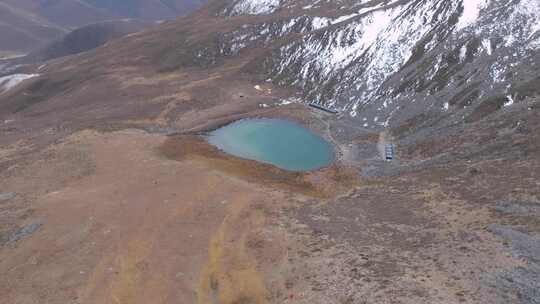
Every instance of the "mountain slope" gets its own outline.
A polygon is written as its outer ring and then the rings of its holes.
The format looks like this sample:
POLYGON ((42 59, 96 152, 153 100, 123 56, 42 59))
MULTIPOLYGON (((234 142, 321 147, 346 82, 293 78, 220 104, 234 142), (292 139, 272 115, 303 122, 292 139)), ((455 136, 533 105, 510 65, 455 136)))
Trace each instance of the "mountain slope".
POLYGON ((255 0, 214 2, 199 14, 178 22, 165 25, 136 38, 126 39, 116 46, 122 48, 119 52, 112 47, 104 49, 89 57, 92 63, 110 54, 106 60, 121 65, 130 58, 141 57, 147 59, 141 65, 149 64, 151 69, 159 73, 173 72, 179 69, 193 68, 206 72, 213 69, 221 69, 235 62, 242 72, 280 87, 298 90, 297 100, 303 103, 314 102, 337 108, 341 112, 340 117, 349 119, 360 127, 377 131, 389 127, 398 127, 411 121, 433 127, 480 120, 509 105, 534 98, 538 93, 539 38, 540 12, 532 0, 465 1, 419 0, 352 2, 280 1, 279 5, 255 0))
POLYGON ((215 303, 404 304, 463 303, 486 304, 538 304, 540 285, 540 110, 538 58, 538 8, 532 0, 449 1, 431 0, 364 1, 284 0, 232 0, 213 2, 188 16, 119 38, 88 51, 18 68, 17 73, 0 78, 0 191, 0 273, 0 293, 8 303, 215 303), (205 134, 232 122, 256 116, 297 121, 322 136, 336 149, 333 165, 314 172, 294 173, 228 155, 207 143, 205 134), (337 116, 306 105, 312 100, 340 110, 337 116), (393 160, 386 160, 385 149, 394 149, 393 160))
POLYGON ((54 25, 43 18, 40 18, 23 10, 20 10, 0 1, 0 52, 8 53, 16 53, 22 51, 28 51, 37 45, 41 45, 47 41, 55 39, 66 33, 65 29, 54 25))
POLYGON ((43 62, 53 59, 88 51, 103 45, 109 41, 150 27, 156 23, 148 22, 130 19, 124 19, 122 20, 111 21, 92 24, 79 28, 66 35, 61 39, 49 44, 43 48, 34 51, 23 57, 10 61, 11 65, 23 64, 27 64, 43 62))
POLYGON ((206 1, 200 0, 179 1, 177 0, 133 0, 113 1, 115 2, 100 0, 86 0, 85 2, 92 6, 111 12, 116 15, 146 20, 152 20, 171 19, 188 13, 201 6, 206 1))
POLYGON ((214 2, 198 15, 162 27, 136 38, 123 40, 121 44, 130 45, 119 52, 110 47, 90 56, 93 63, 108 53, 111 57, 106 61, 130 62, 127 58, 144 57, 156 72, 161 73, 187 68, 195 68, 204 71, 223 68, 233 62, 240 63, 241 72, 283 88, 298 89, 297 101, 304 103, 315 102, 336 108, 341 112, 340 117, 351 119, 357 126, 378 131, 388 127, 397 127, 412 121, 435 127, 480 120, 511 104, 534 98, 538 93, 539 38, 540 12, 532 0, 465 1, 419 0, 352 2, 281 1, 278 6, 265 1, 243 0, 237 1, 214 2))
POLYGON ((301 89, 305 101, 315 101, 336 107, 352 116, 358 116, 366 126, 377 128, 386 126, 394 121, 399 124, 427 107, 436 114, 444 114, 450 106, 461 116, 465 115, 472 119, 515 99, 520 100, 535 94, 527 84, 538 77, 535 66, 539 64, 540 30, 540 7, 536 1, 374 1, 358 4, 335 3, 333 10, 325 9, 327 16, 318 13, 321 9, 317 4, 309 5, 284 1, 270 11, 259 12, 253 8, 265 1, 236 1, 222 12, 231 15, 275 12, 276 16, 284 14, 290 15, 272 22, 254 24, 229 34, 233 42, 225 47, 235 52, 262 41, 296 33, 302 35, 278 47, 267 57, 258 59, 259 65, 277 84, 295 86, 301 89))
POLYGON ((0 30, 2 34, 0 38, 0 52, 8 53, 25 53, 43 46, 72 30, 86 25, 109 20, 127 18, 132 18, 150 21, 169 19, 186 14, 200 7, 205 1, 193 0, 176 0, 172 1, 144 0, 100 1, 95 0, 81 1, 70 0, 50 1, 20 0, 5 0, 0 3, 0 30))

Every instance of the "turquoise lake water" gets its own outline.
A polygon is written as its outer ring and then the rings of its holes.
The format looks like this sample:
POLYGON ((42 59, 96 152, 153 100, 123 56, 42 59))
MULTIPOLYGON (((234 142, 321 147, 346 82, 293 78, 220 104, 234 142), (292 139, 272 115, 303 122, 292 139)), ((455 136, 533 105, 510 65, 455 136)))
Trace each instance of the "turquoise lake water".
POLYGON ((334 151, 332 145, 321 137, 310 130, 296 123, 280 119, 245 119, 233 123, 211 132, 208 138, 209 142, 223 151, 242 158, 249 159, 271 164, 283 169, 294 171, 309 171, 318 169, 328 165, 334 160, 334 151))

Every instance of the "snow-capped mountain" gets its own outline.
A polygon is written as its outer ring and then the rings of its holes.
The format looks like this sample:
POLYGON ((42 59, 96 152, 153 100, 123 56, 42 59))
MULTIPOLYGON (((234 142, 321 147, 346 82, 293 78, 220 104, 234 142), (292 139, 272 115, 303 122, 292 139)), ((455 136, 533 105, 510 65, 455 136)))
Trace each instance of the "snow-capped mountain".
POLYGON ((442 115, 448 121, 477 118, 536 93, 538 89, 540 56, 540 0, 455 0, 339 1, 239 0, 228 3, 217 14, 229 18, 244 18, 251 15, 251 20, 235 30, 222 35, 220 39, 220 55, 233 56, 248 48, 264 46, 273 50, 255 60, 259 71, 264 71, 274 83, 286 86, 293 85, 301 90, 304 102, 319 102, 338 109, 351 116, 361 120, 364 126, 378 128, 401 122, 421 112, 431 111, 442 115))

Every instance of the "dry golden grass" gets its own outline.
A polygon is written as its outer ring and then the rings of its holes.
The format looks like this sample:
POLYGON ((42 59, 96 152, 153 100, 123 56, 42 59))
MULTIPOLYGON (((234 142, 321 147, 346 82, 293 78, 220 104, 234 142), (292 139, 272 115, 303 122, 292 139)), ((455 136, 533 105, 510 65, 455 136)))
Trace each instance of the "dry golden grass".
POLYGON ((248 202, 239 200, 230 205, 227 216, 211 241, 208 253, 208 261, 201 274, 199 285, 197 291, 197 304, 213 304, 217 303, 230 304, 250 303, 257 304, 267 303, 268 292, 262 275, 257 269, 257 261, 249 252, 247 245, 247 235, 249 231, 261 226, 264 222, 264 216, 255 212, 243 212, 248 202), (251 229, 240 230, 236 227, 239 222, 251 229))
POLYGON ((160 148, 160 152, 167 158, 177 160, 198 160, 203 162, 213 169, 218 170, 253 183, 261 184, 269 187, 273 187, 320 198, 328 198, 347 191, 359 183, 358 174, 352 170, 336 165, 313 172, 294 172, 281 169, 271 165, 235 157, 222 152, 215 147, 207 143, 203 138, 193 135, 178 135, 168 138, 160 148))

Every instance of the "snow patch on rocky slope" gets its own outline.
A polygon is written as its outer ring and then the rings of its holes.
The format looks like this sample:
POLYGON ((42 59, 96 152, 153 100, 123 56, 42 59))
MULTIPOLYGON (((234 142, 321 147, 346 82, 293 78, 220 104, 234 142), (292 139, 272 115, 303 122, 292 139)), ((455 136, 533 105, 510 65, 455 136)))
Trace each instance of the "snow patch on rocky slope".
MULTIPOLYGON (((455 82, 450 72, 456 72, 464 66, 454 67, 455 63, 465 65, 465 61, 478 61, 483 70, 500 61, 499 78, 532 52, 538 50, 540 15, 535 0, 507 1, 486 0, 460 1, 425 0, 373 9, 366 8, 362 16, 347 17, 345 22, 336 26, 329 26, 321 32, 306 35, 303 39, 283 46, 267 62, 267 67, 273 78, 283 85, 296 85, 304 91, 307 101, 316 100, 338 107, 354 116, 369 104, 377 103, 376 111, 381 112, 401 96, 413 103, 413 98, 405 94, 425 89, 421 83, 433 81, 455 82), (383 86, 389 79, 420 59, 424 59, 426 74, 416 74, 416 83, 400 92, 396 86, 388 87, 383 86), (464 45, 459 51, 462 62, 454 63, 453 54, 455 45, 464 45)), ((494 78, 485 80, 490 83, 498 81, 494 78)), ((390 110, 380 116, 390 115, 390 110)), ((381 127, 385 121, 379 120, 381 127)), ((442 102, 440 108, 444 111, 442 102)))
POLYGON ((488 4, 490 0, 467 0, 462 2, 463 12, 456 26, 456 29, 459 30, 467 27, 475 23, 480 15, 480 11, 485 8, 488 4))
MULTIPOLYGON (((262 10, 262 5, 266 0, 240 0, 232 3, 235 14, 270 14, 278 10, 287 14, 258 23, 247 24, 221 38, 221 54, 236 55, 246 48, 255 47, 273 48, 272 52, 257 60, 261 70, 268 74, 275 84, 298 87, 303 93, 303 102, 316 101, 363 120, 378 117, 377 121, 369 122, 370 126, 386 127, 398 116, 407 119, 403 113, 415 113, 427 109, 455 115, 461 119, 473 113, 482 103, 506 99, 511 94, 517 102, 532 91, 525 84, 535 77, 540 54, 540 6, 537 0, 428 0, 368 1, 280 0, 262 10), (276 39, 283 42, 276 45, 276 39)), ((487 108, 503 106, 499 101, 487 108)))
POLYGON ((231 11, 231 15, 261 15, 270 14, 274 12, 278 8, 280 4, 280 0, 240 0, 235 3, 231 11))
POLYGON ((4 92, 16 86, 26 80, 32 78, 39 76, 38 74, 14 74, 8 76, 0 77, 0 92, 4 92))

